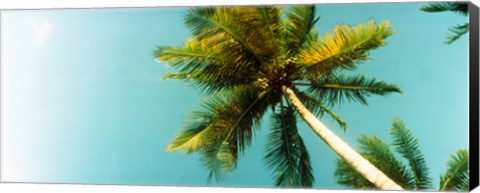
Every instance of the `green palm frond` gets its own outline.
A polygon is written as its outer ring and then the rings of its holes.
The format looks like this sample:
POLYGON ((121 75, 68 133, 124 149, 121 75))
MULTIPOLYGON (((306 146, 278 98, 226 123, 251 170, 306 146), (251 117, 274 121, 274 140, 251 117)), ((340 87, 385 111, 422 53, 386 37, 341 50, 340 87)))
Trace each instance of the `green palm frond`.
POLYGON ((213 8, 209 7, 203 8, 193 8, 189 10, 185 16, 185 25, 189 28, 196 39, 201 40, 210 45, 220 45, 223 43, 231 42, 232 43, 236 42, 242 45, 244 49, 252 53, 253 53, 253 48, 249 47, 246 40, 246 36, 244 32, 246 26, 239 25, 240 16, 234 8, 222 7, 217 7, 213 8))
POLYGON ((167 73, 164 77, 164 79, 171 78, 185 80, 201 90, 209 92, 214 92, 219 91, 225 88, 230 88, 241 85, 244 85, 254 81, 254 78, 250 75, 257 69, 253 68, 246 68, 238 67, 238 64, 229 60, 228 56, 222 54, 218 54, 215 46, 207 47, 201 43, 193 39, 189 39, 182 47, 158 47, 154 54, 156 59, 162 61, 167 62, 169 65, 178 70, 178 72, 173 74, 167 73))
POLYGON ((327 76, 317 81, 312 81, 312 85, 308 89, 308 91, 321 100, 326 102, 331 105, 342 103, 346 99, 350 101, 357 101, 365 105, 368 105, 366 97, 367 97, 373 94, 383 96, 393 92, 402 93, 401 89, 395 84, 389 84, 385 82, 378 80, 374 78, 368 78, 362 75, 352 76, 337 75, 333 76, 327 76))
POLYGON ((155 59, 163 62, 167 62, 167 64, 180 71, 189 73, 195 71, 199 69, 206 68, 204 66, 225 64, 229 60, 225 56, 219 55, 209 50, 203 48, 201 44, 193 39, 189 39, 182 47, 157 47, 154 53, 155 59))
POLYGON ((369 190, 376 189, 376 186, 367 180, 359 173, 350 166, 345 160, 338 158, 335 161, 336 168, 334 173, 335 177, 336 183, 344 186, 349 188, 360 189, 364 189, 369 190))
POLYGON ((232 135, 225 138, 224 140, 217 142, 213 145, 208 146, 202 149, 201 152, 203 156, 202 159, 204 167, 209 169, 208 182, 211 183, 211 180, 214 179, 218 182, 223 181, 225 177, 225 175, 231 172, 236 168, 238 159, 238 148, 236 138, 232 135))
POLYGON ((280 6, 261 6, 257 8, 257 10, 260 14, 264 30, 266 32, 265 36, 268 41, 262 43, 267 43, 271 44, 270 47, 273 47, 272 51, 274 51, 273 55, 279 54, 278 50, 282 48, 279 44, 281 40, 279 37, 281 35, 283 27, 281 20, 282 10, 280 6))
POLYGON ((274 177, 276 182, 276 186, 289 187, 311 187, 314 181, 313 172, 308 152, 302 139, 298 132, 296 124, 296 118, 294 110, 292 107, 281 107, 280 113, 273 114, 272 130, 268 137, 267 148, 266 146, 267 152, 264 158, 268 167, 274 169, 274 177))
MULTIPOLYGON (((421 11, 428 12, 443 12, 447 11, 457 13, 463 16, 467 16, 468 14, 468 3, 464 2, 436 2, 434 3, 430 3, 421 7, 420 8, 421 11)), ((451 44, 457 40, 469 31, 469 24, 468 23, 461 25, 457 25, 453 27, 449 28, 449 30, 453 33, 452 35, 448 35, 444 43, 449 44, 451 44)))
POLYGON ((352 27, 347 25, 339 25, 333 29, 333 33, 328 33, 319 39, 309 48, 302 50, 299 56, 298 62, 306 67, 306 72, 310 77, 310 78, 315 80, 321 75, 329 72, 336 68, 350 69, 354 69, 358 63, 368 60, 368 51, 377 48, 386 44, 385 38, 393 34, 394 32, 389 23, 385 21, 377 25, 374 20, 369 21, 369 22, 352 27))
POLYGON ((307 40, 310 33, 315 24, 318 20, 318 18, 315 18, 315 5, 294 5, 287 8, 285 16, 285 40, 288 44, 286 46, 289 54, 293 55, 297 54, 299 50, 302 46, 307 40))
POLYGON ((393 145, 398 153, 408 161, 411 170, 414 178, 413 177, 414 182, 410 182, 415 184, 415 188, 421 190, 428 189, 432 189, 432 184, 431 179, 428 175, 429 170, 427 166, 423 155, 419 147, 418 141, 406 127, 404 122, 396 117, 393 122, 391 131, 390 132, 393 137, 393 145))
POLYGON ((221 92, 224 90, 229 90, 234 89, 238 87, 242 87, 247 86, 253 82, 255 82, 254 77, 245 76, 244 78, 239 78, 238 74, 230 73, 223 73, 222 75, 216 76, 217 70, 213 68, 209 68, 204 71, 194 71, 189 73, 180 71, 175 73, 165 73, 161 80, 168 80, 172 79, 177 80, 181 80, 187 83, 191 87, 207 93, 208 94, 214 94, 217 92, 221 92))
POLYGON ((199 148, 216 143, 219 138, 223 138, 227 135, 232 135, 236 136, 240 139, 239 143, 242 147, 250 142, 252 135, 252 128, 258 123, 268 107, 264 94, 260 93, 256 90, 251 88, 243 88, 227 92, 219 93, 207 99, 199 105, 203 108, 192 112, 181 131, 167 148, 170 151, 184 150, 190 153, 198 150, 199 148))
POLYGON ((234 7, 236 8, 229 7, 225 13, 230 15, 232 13, 239 16, 237 20, 236 25, 242 26, 243 33, 245 37, 246 42, 247 46, 252 48, 254 54, 260 57, 260 61, 269 62, 264 59, 266 58, 270 58, 277 54, 278 42, 277 40, 279 37, 281 26, 279 22, 280 20, 281 11, 280 6, 268 6, 263 7, 234 7))
POLYGON ((312 28, 309 33, 308 33, 304 43, 302 49, 306 49, 314 47, 316 45, 319 38, 319 33, 317 29, 313 28, 312 28))
MULTIPOLYGON (((363 135, 356 140, 360 143, 360 151, 362 156, 363 156, 393 180, 405 189, 412 189, 414 185, 408 181, 413 178, 406 168, 400 160, 396 159, 388 144, 376 136, 369 136, 363 135)), ((336 161, 337 167, 335 171, 335 175, 337 183, 353 188, 370 189, 377 189, 374 185, 362 176, 356 171, 343 159, 337 159, 336 161)))
POLYGON ((451 44, 455 41, 457 40, 462 36, 469 32, 469 25, 467 22, 466 24, 460 25, 455 26, 449 29, 453 34, 452 35, 448 35, 446 40, 445 43, 447 44, 451 44))
POLYGON ((468 166, 469 154, 468 150, 464 149, 460 149, 454 154, 452 154, 447 162, 447 170, 445 174, 441 175, 440 180, 440 191, 460 191, 465 192, 469 190, 469 170, 468 166))
POLYGON ((167 149, 170 151, 184 150, 189 153, 194 152, 203 147, 214 144, 220 140, 232 135, 238 138, 239 149, 242 150, 245 145, 249 145, 253 134, 253 129, 258 123, 263 115, 266 111, 269 105, 264 94, 253 88, 246 87, 227 92, 219 93, 206 100, 200 105, 203 108, 201 110, 193 111, 181 131, 169 145, 167 149))
POLYGON ((434 3, 428 3, 427 5, 420 7, 420 10, 426 12, 441 12, 448 11, 453 12, 466 16, 468 13, 468 3, 460 2, 436 2, 434 3))
MULTIPOLYGON (((244 25, 240 25, 239 21, 242 16, 237 14, 235 10, 224 7, 219 7, 214 9, 206 7, 208 8, 193 8, 188 11, 185 17, 186 26, 191 29, 194 39, 199 42, 206 48, 213 48, 214 52, 219 54, 228 59, 229 67, 231 69, 237 69, 238 72, 242 71, 259 70, 261 65, 261 61, 262 57, 257 53, 255 53, 255 49, 247 41, 247 37, 245 34, 248 27, 244 25)), ((229 70, 225 66, 224 71, 229 70)), ((264 41, 263 39, 259 39, 260 41, 264 41)))
POLYGON ((197 151, 201 148, 215 143, 215 139, 218 138, 221 133, 214 132, 215 128, 211 126, 215 122, 214 115, 209 114, 206 112, 194 112, 190 115, 190 119, 176 136, 172 142, 168 145, 167 150, 172 151, 184 150, 188 153, 191 153, 197 151))
POLYGON ((344 131, 347 131, 348 127, 347 123, 338 115, 329 108, 322 104, 322 102, 314 97, 304 92, 298 92, 296 93, 298 97, 306 107, 312 111, 316 116, 323 117, 324 114, 328 114, 333 120, 335 120, 344 131))
POLYGON ((220 93, 208 99, 201 104, 202 109, 193 112, 182 130, 168 146, 166 150, 173 151, 184 150, 188 153, 195 152, 200 150, 204 157, 204 164, 210 171, 210 177, 215 177, 217 181, 221 181, 223 174, 231 171, 236 167, 237 156, 238 152, 243 152, 246 147, 250 145, 254 130, 258 125, 263 115, 269 107, 265 95, 252 88, 243 88, 224 93, 220 93))
POLYGON ((319 106, 321 109, 321 111, 329 115, 332 119, 336 121, 343 130, 343 131, 347 131, 348 130, 348 126, 346 122, 338 115, 329 108, 323 105, 319 105, 319 106))
POLYGON ((406 189, 413 189, 414 185, 410 182, 413 178, 409 171, 403 163, 395 157, 394 153, 390 150, 390 145, 385 142, 381 139, 375 136, 369 136, 363 135, 357 140, 360 144, 360 150, 363 156, 367 157, 371 162, 381 170, 388 176, 397 183, 401 186, 406 189))
MULTIPOLYGON (((203 8, 194 8, 190 10, 186 16, 186 21, 187 27, 191 29, 193 35, 198 39, 210 46, 218 46, 222 53, 230 53, 233 60, 236 56, 244 60, 249 60, 254 63, 265 62, 264 58, 273 54, 276 49, 276 45, 272 41, 270 27, 275 28, 276 23, 265 23, 265 18, 260 9, 256 7, 217 7, 212 11, 208 11, 210 14, 204 14, 203 8), (240 54, 248 54, 243 56, 240 54)), ((275 18, 271 17, 269 22, 276 22, 275 18)), ((268 15, 271 16, 276 14, 274 13, 268 15)))

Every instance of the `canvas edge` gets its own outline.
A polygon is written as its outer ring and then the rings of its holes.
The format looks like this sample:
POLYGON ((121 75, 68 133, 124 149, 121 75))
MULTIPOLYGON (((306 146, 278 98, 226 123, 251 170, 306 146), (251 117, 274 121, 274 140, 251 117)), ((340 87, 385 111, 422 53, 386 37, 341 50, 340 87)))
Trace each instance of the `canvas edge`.
POLYGON ((469 190, 471 191, 476 188, 479 184, 479 116, 479 48, 479 7, 474 4, 473 2, 469 2, 468 10, 469 14, 469 31, 470 41, 469 48, 470 71, 469 69, 470 77, 470 81, 469 85, 470 89, 470 114, 469 112, 470 120, 470 137, 469 144, 470 150, 469 163, 469 170, 470 174, 469 183, 469 190))

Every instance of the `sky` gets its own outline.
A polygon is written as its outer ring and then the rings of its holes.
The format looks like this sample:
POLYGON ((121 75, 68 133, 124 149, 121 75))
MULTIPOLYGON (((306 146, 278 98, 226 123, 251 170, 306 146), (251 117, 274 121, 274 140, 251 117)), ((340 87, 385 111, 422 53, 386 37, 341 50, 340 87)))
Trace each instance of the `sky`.
MULTIPOLYGON (((125 8, 3 11, 1 17, 1 181, 18 182, 197 186, 207 186, 208 171, 203 168, 198 155, 166 151, 166 147, 181 127, 187 114, 195 108, 204 95, 181 82, 161 80, 162 75, 173 70, 166 65, 155 61, 152 54, 156 46, 180 46, 190 35, 183 23, 184 6, 167 8, 125 8)), ((404 90, 404 95, 394 94, 384 97, 370 97, 368 107, 355 103, 346 103, 335 110, 351 127, 345 134, 330 118, 322 119, 332 130, 353 147, 357 145, 355 138, 362 134, 376 135, 391 143, 389 131, 393 117, 402 118, 419 140, 435 186, 438 188, 439 175, 445 171, 447 157, 458 149, 468 147, 468 36, 463 37, 451 45, 443 44, 449 27, 467 22, 467 17, 449 13, 425 13, 418 10, 422 3, 380 3, 376 4, 331 4, 318 6, 317 15, 322 17, 316 25, 322 35, 339 23, 356 24, 374 19, 378 22, 388 20, 397 33, 387 39, 388 44, 369 53, 372 60, 361 65, 355 72, 399 85, 404 90)), ((271 172, 262 161, 270 119, 265 118, 261 130, 257 132, 251 146, 240 159, 237 168, 223 183, 209 185, 235 187, 272 187, 274 183, 271 172)), ((325 189, 342 189, 333 178, 335 154, 302 122, 299 128, 311 155, 316 181, 313 187, 325 189)))

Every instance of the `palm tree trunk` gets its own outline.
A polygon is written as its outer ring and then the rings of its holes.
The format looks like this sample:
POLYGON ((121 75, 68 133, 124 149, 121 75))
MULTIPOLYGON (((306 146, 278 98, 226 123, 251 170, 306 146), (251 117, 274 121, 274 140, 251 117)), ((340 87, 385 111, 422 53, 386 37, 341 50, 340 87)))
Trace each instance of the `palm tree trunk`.
POLYGON ((404 190, 397 184, 358 153, 340 138, 337 136, 320 121, 305 107, 295 94, 293 90, 283 85, 282 89, 283 93, 289 100, 304 120, 319 137, 330 147, 339 155, 345 160, 357 171, 377 187, 384 190, 404 190))

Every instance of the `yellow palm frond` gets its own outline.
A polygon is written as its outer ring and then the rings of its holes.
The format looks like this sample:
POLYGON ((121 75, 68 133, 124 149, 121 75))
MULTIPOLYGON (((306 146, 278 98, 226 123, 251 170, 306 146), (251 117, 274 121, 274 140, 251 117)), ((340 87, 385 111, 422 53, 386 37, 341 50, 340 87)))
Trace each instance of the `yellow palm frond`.
POLYGON ((326 34, 308 48, 303 50, 299 55, 299 63, 303 65, 307 70, 307 74, 310 78, 314 79, 318 78, 321 74, 328 73, 335 68, 339 68, 354 69, 359 62, 368 60, 368 51, 384 45, 386 43, 385 38, 395 33, 388 22, 383 22, 377 26, 374 20, 369 21, 369 22, 352 27, 348 25, 337 25, 333 30, 333 32, 326 34))

